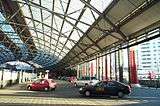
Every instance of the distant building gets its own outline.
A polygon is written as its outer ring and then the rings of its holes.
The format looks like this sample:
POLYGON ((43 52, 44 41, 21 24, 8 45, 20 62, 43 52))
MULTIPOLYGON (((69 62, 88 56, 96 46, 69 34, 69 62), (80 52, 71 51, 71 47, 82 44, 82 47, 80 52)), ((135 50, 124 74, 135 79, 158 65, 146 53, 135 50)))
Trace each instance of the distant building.
POLYGON ((137 65, 138 69, 138 73, 142 74, 147 73, 150 71, 150 72, 152 71, 156 73, 160 72, 160 38, 158 38, 153 40, 140 44, 139 46, 138 44, 137 51, 137 58, 138 62, 137 65))

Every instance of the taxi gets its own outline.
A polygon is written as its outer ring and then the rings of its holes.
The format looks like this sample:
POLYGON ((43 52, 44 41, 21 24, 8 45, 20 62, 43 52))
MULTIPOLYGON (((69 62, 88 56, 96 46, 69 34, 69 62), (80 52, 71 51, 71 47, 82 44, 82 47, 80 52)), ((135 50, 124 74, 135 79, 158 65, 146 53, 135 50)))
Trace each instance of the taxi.
POLYGON ((131 90, 130 86, 124 84, 120 82, 114 81, 99 81, 99 82, 91 86, 86 86, 79 89, 79 93, 83 95, 88 97, 92 95, 105 95, 114 96, 118 96, 120 98, 124 97, 124 96, 129 94, 131 91, 131 90))

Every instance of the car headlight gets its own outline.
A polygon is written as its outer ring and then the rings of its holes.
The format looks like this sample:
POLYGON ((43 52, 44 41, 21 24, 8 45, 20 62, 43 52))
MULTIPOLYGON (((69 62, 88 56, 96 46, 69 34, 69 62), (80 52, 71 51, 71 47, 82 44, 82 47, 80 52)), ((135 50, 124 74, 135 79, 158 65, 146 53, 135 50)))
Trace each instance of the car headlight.
POLYGON ((79 91, 80 89, 80 91, 84 89, 80 88, 79 91))

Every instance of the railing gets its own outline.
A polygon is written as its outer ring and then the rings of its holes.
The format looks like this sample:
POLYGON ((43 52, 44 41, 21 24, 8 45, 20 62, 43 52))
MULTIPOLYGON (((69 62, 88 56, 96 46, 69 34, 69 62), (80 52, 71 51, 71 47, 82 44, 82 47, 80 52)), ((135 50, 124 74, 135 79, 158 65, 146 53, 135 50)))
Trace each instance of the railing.
POLYGON ((150 87, 160 88, 160 80, 139 80, 140 85, 150 87))

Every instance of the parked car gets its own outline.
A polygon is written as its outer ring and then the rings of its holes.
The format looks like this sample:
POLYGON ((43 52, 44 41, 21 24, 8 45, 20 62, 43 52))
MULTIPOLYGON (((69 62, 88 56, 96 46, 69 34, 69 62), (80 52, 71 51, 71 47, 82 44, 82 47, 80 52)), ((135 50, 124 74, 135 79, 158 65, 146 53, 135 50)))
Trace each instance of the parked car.
POLYGON ((70 76, 72 77, 69 77, 68 81, 72 83, 73 83, 77 80, 75 76, 70 76))
POLYGON ((74 82, 74 86, 84 86, 93 85, 98 82, 100 81, 95 78, 97 77, 83 77, 79 79, 78 79, 74 82))
POLYGON ((130 86, 124 84, 116 81, 101 81, 95 84, 95 85, 83 87, 79 89, 79 93, 83 95, 89 97, 87 96, 96 95, 105 95, 114 96, 118 96, 120 98, 124 97, 124 95, 128 95, 131 91, 131 90, 130 86))
POLYGON ((27 85, 27 89, 30 90, 45 90, 46 91, 51 90, 55 90, 57 86, 57 83, 52 79, 38 79, 36 80, 30 84, 27 85))

